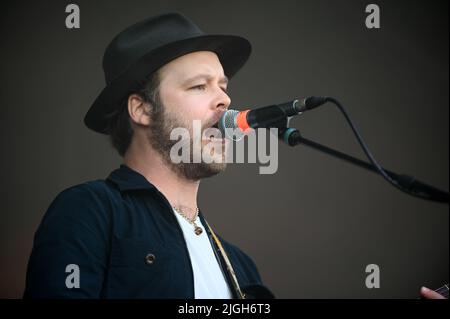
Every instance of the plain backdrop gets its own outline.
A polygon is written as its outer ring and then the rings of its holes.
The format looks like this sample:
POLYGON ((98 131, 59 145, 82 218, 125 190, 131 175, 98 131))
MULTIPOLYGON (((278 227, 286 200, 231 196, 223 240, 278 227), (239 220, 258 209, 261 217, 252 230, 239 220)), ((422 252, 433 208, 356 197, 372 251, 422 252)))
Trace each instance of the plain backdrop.
MULTIPOLYGON (((312 95, 334 96, 344 104, 376 158, 384 167, 399 173, 407 173, 446 191, 449 185, 449 93, 448 1, 374 1, 381 9, 381 29, 366 29, 366 1, 235 1, 166 1, 74 1, 81 9, 81 29, 66 29, 65 24, 67 1, 25 1, 3 4, 0 13, 0 135, 1 142, 0 298, 21 298, 24 289, 26 268, 35 231, 51 201, 64 189, 87 180, 104 178, 122 162, 105 137, 89 130, 81 122, 85 113, 105 84, 101 63, 105 46, 122 29, 146 17, 171 11, 183 12, 208 33, 235 34, 248 38, 254 47, 251 59, 230 83, 232 109, 254 108, 312 95)), ((436 288, 449 281, 449 206, 411 197, 392 187, 379 176, 304 146, 292 148, 280 143, 277 173, 261 176, 258 164, 231 164, 223 174, 201 181, 199 205, 217 232, 252 256, 265 282, 279 298, 416 298, 421 284, 436 288), (371 263, 380 267, 380 289, 369 289, 365 286, 366 268, 371 263)), ((298 116, 290 122, 306 137, 360 158, 364 155, 342 116, 332 104, 298 116)))

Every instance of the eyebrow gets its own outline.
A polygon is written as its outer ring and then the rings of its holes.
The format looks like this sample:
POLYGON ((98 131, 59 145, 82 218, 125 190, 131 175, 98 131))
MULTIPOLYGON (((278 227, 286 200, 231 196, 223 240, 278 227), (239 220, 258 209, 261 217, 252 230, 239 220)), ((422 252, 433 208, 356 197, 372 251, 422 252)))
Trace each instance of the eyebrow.
MULTIPOLYGON (((194 76, 183 81, 184 83, 188 83, 193 82, 199 79, 207 79, 205 80, 210 81, 214 78, 210 75, 208 74, 200 74, 195 76, 194 76)), ((227 77, 225 76, 224 76, 220 78, 219 83, 228 84, 229 81, 227 77)))

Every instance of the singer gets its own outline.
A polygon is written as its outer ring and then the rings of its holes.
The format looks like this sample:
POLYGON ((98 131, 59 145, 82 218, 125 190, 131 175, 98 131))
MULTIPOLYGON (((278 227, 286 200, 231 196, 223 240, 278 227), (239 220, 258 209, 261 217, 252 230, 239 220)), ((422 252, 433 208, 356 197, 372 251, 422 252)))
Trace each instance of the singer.
POLYGON ((181 127, 192 131, 192 121, 200 119, 204 130, 215 126, 231 102, 227 92, 227 81, 246 63, 252 48, 246 39, 236 36, 204 34, 192 21, 180 14, 171 13, 150 18, 129 27, 117 35, 106 48, 103 60, 106 85, 88 111, 84 120, 87 127, 96 132, 109 135, 113 146, 123 158, 123 164, 106 179, 87 182, 67 189, 60 193, 48 209, 36 233, 27 271, 25 298, 253 298, 272 298, 273 294, 263 284, 257 269, 251 258, 216 234, 197 205, 197 195, 201 179, 216 175, 226 169, 225 161, 208 163, 201 162, 173 163, 169 155, 170 149, 177 142, 170 139, 171 130, 181 127))
MULTIPOLYGON (((248 255, 216 234, 206 218, 208 213, 199 208, 197 197, 201 180, 218 174, 226 170, 226 161, 222 160, 208 162, 200 161, 174 162, 169 153, 177 141, 169 138, 176 128, 187 129, 192 137, 193 121, 200 120, 202 132, 215 127, 231 103, 227 90, 228 81, 243 67, 250 55, 251 45, 246 39, 236 36, 206 34, 188 18, 178 13, 169 13, 144 20, 125 29, 116 36, 105 49, 103 66, 106 84, 85 115, 84 122, 89 129, 109 136, 113 146, 123 159, 123 163, 104 180, 89 181, 62 191, 49 206, 35 235, 32 252, 28 264, 24 298, 166 298, 189 299, 274 298, 273 293, 265 286, 253 261, 248 255)), ((190 137, 183 143, 189 143, 189 149, 203 150, 214 143, 211 156, 221 159, 225 154, 215 150, 223 148, 225 140, 211 138, 195 142, 190 137)), ((264 118, 261 109, 243 123, 249 126, 264 118)), ((437 292, 423 288, 420 293, 426 298, 443 298, 437 292)))

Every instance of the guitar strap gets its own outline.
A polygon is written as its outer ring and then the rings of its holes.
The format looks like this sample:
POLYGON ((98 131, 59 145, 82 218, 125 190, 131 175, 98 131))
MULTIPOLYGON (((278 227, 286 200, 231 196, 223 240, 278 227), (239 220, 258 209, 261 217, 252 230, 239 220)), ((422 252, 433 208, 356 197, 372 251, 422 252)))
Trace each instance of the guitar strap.
POLYGON ((242 291, 240 287, 233 268, 229 259, 221 243, 221 242, 212 229, 207 221, 205 219, 205 221, 214 240, 221 254, 226 265, 227 271, 229 274, 234 288, 236 292, 239 299, 246 299, 245 295, 242 291))

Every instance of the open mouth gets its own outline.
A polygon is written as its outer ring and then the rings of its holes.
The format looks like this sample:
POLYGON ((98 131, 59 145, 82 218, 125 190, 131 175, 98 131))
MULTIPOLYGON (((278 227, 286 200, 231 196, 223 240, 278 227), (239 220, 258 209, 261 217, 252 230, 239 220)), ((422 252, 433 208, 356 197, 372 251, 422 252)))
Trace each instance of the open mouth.
MULTIPOLYGON (((223 138, 219 135, 218 137, 214 137, 214 134, 210 133, 207 139, 207 140, 215 142, 223 142, 223 138)), ((214 128, 218 130, 219 129, 218 124, 218 120, 217 122, 213 124, 210 128, 214 128)), ((217 135, 217 132, 215 132, 215 135, 217 135)))

